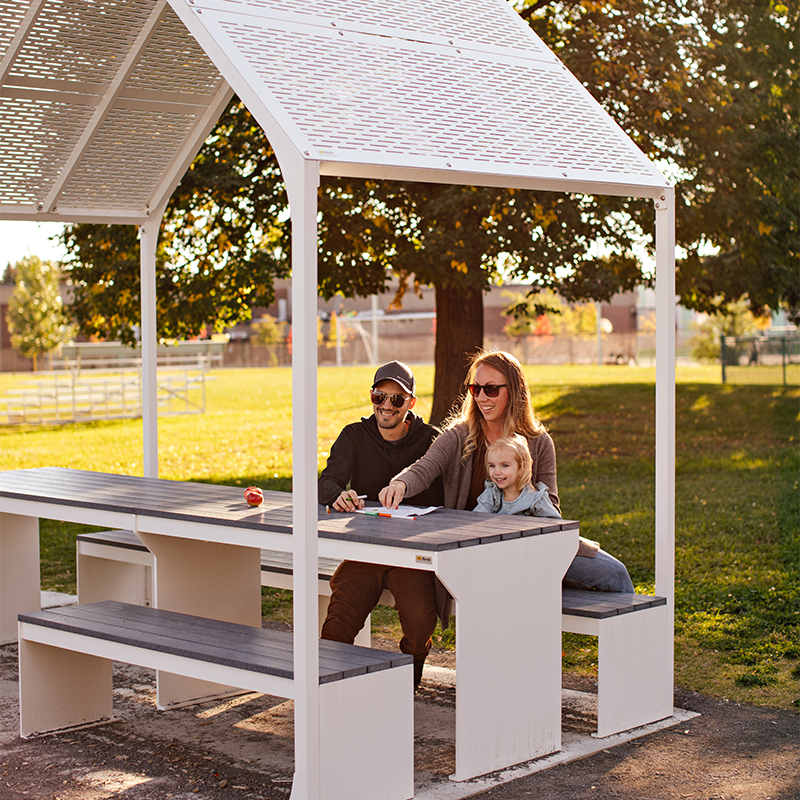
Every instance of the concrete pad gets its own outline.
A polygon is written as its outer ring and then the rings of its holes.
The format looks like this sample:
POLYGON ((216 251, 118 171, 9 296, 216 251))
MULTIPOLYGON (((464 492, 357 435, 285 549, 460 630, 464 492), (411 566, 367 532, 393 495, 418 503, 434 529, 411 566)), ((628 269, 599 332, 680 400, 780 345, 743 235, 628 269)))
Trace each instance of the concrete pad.
POLYGON ((71 595, 66 593, 62 593, 49 591, 41 591, 41 608, 45 609, 73 605, 77 605, 77 596, 71 595))

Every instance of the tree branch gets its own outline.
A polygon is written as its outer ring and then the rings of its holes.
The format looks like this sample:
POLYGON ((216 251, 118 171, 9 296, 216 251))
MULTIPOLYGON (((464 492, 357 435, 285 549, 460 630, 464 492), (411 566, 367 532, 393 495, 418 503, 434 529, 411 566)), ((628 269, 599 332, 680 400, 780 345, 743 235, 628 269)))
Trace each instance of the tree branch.
POLYGON ((537 0, 518 13, 522 19, 527 19, 540 9, 552 4, 555 0, 537 0))

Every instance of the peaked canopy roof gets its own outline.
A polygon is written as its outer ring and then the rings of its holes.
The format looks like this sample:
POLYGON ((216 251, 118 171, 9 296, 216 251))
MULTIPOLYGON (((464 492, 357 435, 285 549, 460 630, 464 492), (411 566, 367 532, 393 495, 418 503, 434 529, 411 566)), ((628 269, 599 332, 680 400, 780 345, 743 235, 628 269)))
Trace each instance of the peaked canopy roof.
POLYGON ((287 0, 0 0, 0 218, 140 223, 164 205, 227 102, 233 86, 269 134, 284 140, 304 158, 318 161, 323 174, 657 197, 667 184, 662 175, 504 0, 403 0, 322 0, 306 5, 287 0))
POLYGON ((141 223, 155 210, 164 205, 231 96, 231 89, 165 0, 0 0, 0 218, 69 221, 141 223))

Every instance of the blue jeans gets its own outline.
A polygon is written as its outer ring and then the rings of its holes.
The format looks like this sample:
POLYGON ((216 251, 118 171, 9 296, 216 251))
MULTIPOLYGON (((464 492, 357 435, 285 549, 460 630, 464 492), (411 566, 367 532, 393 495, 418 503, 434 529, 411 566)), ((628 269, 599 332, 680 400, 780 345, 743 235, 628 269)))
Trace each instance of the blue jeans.
POLYGON ((593 589, 604 591, 634 593, 634 588, 627 570, 624 564, 600 548, 593 558, 578 556, 574 558, 562 581, 564 587, 578 589, 593 589))

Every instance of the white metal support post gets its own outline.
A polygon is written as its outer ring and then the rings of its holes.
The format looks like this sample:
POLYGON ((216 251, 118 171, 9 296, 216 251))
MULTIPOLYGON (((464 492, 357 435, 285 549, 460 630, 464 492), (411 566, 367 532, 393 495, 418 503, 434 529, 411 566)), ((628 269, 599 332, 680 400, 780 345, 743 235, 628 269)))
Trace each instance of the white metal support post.
POLYGON ((141 350, 142 354, 141 379, 143 430, 143 473, 145 477, 158 478, 158 438, 157 371, 156 251, 162 215, 160 211, 140 227, 140 264, 142 317, 141 322, 141 350))
POLYGON ((294 586, 293 591, 295 716, 295 770, 291 800, 317 800, 320 796, 320 720, 318 627, 317 462, 317 252, 317 191, 319 184, 319 163, 305 159, 297 169, 288 169, 285 160, 281 165, 289 197, 292 225, 292 275, 293 297, 292 325, 293 435, 293 542, 294 586))
POLYGON ((675 342, 676 306, 675 283, 675 204, 674 189, 670 187, 655 201, 656 219, 656 377, 655 518, 656 555, 655 572, 655 593, 668 599, 666 634, 667 640, 667 657, 666 674, 672 691, 674 663, 675 535, 675 342))

